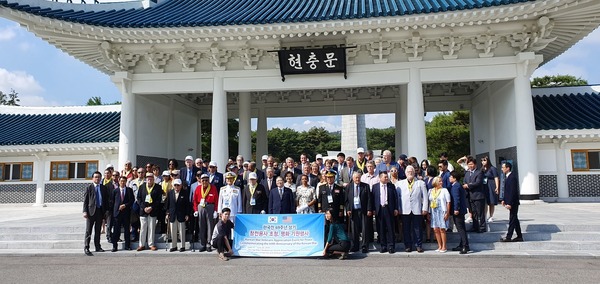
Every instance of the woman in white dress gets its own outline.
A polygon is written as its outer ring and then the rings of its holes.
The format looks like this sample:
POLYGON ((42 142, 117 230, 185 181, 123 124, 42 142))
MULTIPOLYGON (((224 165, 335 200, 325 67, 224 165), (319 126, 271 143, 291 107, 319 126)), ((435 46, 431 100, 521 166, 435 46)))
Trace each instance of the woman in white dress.
POLYGON ((443 187, 440 177, 435 177, 432 183, 433 187, 429 192, 429 209, 431 216, 431 226, 434 230, 435 235, 438 245, 437 252, 444 253, 447 251, 446 245, 447 239, 446 234, 446 230, 448 227, 448 222, 450 214, 450 206, 451 198, 447 189, 443 187))
POLYGON ((308 184, 308 177, 305 173, 301 177, 301 185, 297 187, 296 192, 296 201, 297 207, 296 212, 299 214, 307 214, 314 213, 314 206, 317 200, 316 193, 314 188, 308 184))

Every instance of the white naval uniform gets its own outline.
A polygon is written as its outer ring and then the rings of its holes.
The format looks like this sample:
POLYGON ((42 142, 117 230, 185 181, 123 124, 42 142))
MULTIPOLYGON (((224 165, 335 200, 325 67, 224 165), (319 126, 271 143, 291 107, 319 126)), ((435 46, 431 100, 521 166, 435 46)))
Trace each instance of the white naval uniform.
POLYGON ((242 196, 240 188, 233 185, 225 185, 220 190, 218 204, 218 212, 221 213, 223 208, 229 208, 231 211, 230 216, 230 220, 235 224, 235 215, 238 213, 242 213, 242 196))

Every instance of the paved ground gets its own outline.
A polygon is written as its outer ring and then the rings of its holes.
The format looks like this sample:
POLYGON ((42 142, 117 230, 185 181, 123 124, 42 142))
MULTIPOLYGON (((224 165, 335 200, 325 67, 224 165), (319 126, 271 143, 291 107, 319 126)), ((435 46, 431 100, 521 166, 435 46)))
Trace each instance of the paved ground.
POLYGON ((386 283, 408 280, 412 283, 437 283, 458 280, 463 283, 596 283, 600 277, 600 259, 563 259, 547 258, 543 259, 495 258, 482 259, 468 258, 443 259, 370 257, 361 259, 337 260, 299 259, 237 258, 224 263, 215 257, 196 258, 190 257, 143 257, 129 258, 70 256, 61 257, 0 257, 0 279, 5 283, 112 283, 120 282, 135 283, 141 282, 160 283, 190 283, 200 281, 204 283, 267 283, 271 281, 278 283, 322 283, 326 278, 328 283, 386 283))

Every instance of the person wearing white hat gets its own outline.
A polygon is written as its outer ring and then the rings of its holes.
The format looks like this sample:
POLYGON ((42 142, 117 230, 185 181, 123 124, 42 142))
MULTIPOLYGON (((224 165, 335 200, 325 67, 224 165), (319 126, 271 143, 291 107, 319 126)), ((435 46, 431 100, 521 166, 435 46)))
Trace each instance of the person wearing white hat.
POLYGON ((183 191, 182 181, 176 178, 173 182, 174 189, 168 192, 167 199, 165 203, 166 217, 170 224, 170 229, 172 233, 172 242, 170 251, 173 252, 177 250, 177 242, 178 238, 177 235, 178 231, 181 241, 180 253, 185 251, 186 233, 186 224, 191 214, 191 206, 185 189, 183 191))
POLYGON ((357 150, 356 166, 364 173, 367 171, 366 166, 367 158, 366 160, 365 153, 365 149, 361 147, 360 146, 357 150))
POLYGON ((242 197, 243 211, 244 214, 263 214, 267 211, 268 203, 268 193, 263 185, 257 182, 257 173, 251 172, 248 176, 248 183, 245 187, 242 193, 242 197))
POLYGON ((215 186, 209 183, 209 176, 206 174, 201 174, 200 178, 201 182, 196 188, 193 197, 193 204, 194 216, 198 218, 198 230, 199 240, 201 245, 199 250, 200 252, 212 250, 211 245, 212 231, 215 223, 214 216, 216 213, 215 209, 217 201, 217 190, 215 186))
POLYGON ((321 154, 317 154, 315 159, 317 164, 319 165, 319 170, 323 170, 324 168, 323 156, 321 154))
POLYGON ((219 189, 224 185, 224 181, 223 174, 217 171, 218 167, 217 162, 215 161, 210 161, 209 165, 208 170, 209 179, 210 183, 214 185, 219 189))
POLYGON ((235 224, 235 217, 238 213, 242 213, 242 194, 240 188, 234 185, 235 180, 237 176, 232 172, 228 172, 225 177, 226 185, 221 188, 219 193, 218 206, 218 212, 222 212, 222 208, 227 208, 231 209, 230 219, 235 224))
POLYGON ((269 157, 268 155, 263 155, 261 161, 262 161, 262 165, 261 169, 264 170, 268 167, 267 161, 269 157))
POLYGON ((138 192, 137 199, 140 209, 140 224, 141 222, 139 245, 137 251, 142 251, 149 245, 151 250, 155 251, 157 248, 155 244, 155 230, 157 217, 161 208, 162 190, 161 186, 155 183, 154 177, 154 173, 146 173, 146 183, 142 184, 138 192))
POLYGON ((189 155, 185 157, 185 167, 182 167, 179 172, 180 176, 180 178, 182 181, 182 185, 183 189, 190 191, 191 186, 196 180, 195 176, 196 174, 200 169, 195 165, 193 157, 189 155))

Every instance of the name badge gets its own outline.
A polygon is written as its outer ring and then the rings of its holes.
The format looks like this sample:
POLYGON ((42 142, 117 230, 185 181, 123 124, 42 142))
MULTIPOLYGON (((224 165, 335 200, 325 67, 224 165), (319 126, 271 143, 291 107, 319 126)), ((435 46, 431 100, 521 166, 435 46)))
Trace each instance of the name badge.
POLYGON ((356 206, 360 205, 360 201, 359 197, 354 197, 354 205, 358 205, 356 206))
POLYGON ((224 200, 223 205, 223 207, 229 208, 230 206, 230 201, 228 200, 224 200))
POLYGON ((332 195, 328 195, 327 199, 328 197, 328 203, 333 203, 333 199, 332 195))
POLYGON ((150 195, 146 195, 145 202, 150 203, 151 197, 150 195))
POLYGON ((483 184, 487 184, 488 178, 486 177, 484 177, 483 182, 483 184))
POLYGON ((204 198, 203 197, 200 201, 200 203, 199 203, 201 207, 205 207, 206 206, 206 202, 204 198))
POLYGON ((163 195, 161 199, 161 203, 164 203, 166 200, 166 195, 163 195))
POLYGON ((250 205, 252 206, 256 205, 256 201, 254 197, 253 196, 250 200, 250 205))

